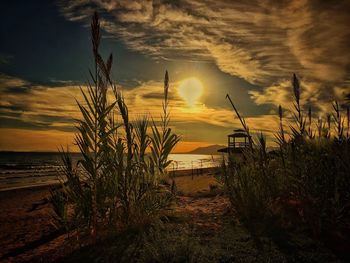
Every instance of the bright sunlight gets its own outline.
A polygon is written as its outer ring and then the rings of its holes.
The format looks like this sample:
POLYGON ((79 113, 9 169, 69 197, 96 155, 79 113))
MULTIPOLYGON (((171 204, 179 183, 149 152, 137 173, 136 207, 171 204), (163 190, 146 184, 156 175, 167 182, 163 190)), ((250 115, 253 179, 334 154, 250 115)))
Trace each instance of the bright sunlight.
POLYGON ((182 97, 189 107, 194 107, 196 103, 202 94, 203 92, 203 86, 200 80, 194 77, 190 78, 188 78, 181 81, 178 90, 179 95, 182 97))

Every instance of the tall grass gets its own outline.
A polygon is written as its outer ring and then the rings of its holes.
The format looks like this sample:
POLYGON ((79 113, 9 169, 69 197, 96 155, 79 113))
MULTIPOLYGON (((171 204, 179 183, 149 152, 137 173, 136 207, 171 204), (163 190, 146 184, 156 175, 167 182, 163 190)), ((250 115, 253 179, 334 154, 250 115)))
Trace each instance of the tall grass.
MULTIPOLYGON (((318 236, 331 232, 336 232, 340 237, 350 233, 350 151, 349 124, 349 107, 343 112, 337 101, 333 103, 333 114, 327 116, 326 120, 320 118, 314 124, 310 107, 306 115, 300 102, 301 92, 300 82, 296 75, 293 75, 292 84, 294 99, 293 122, 289 123, 289 131, 284 130, 283 108, 279 106, 279 131, 276 131, 276 141, 279 149, 271 152, 267 151, 265 138, 261 135, 243 153, 243 157, 239 161, 230 156, 227 164, 223 163, 223 179, 232 204, 242 220, 251 226, 256 227, 264 223, 267 228, 272 220, 279 220, 281 224, 303 224, 309 228, 313 235, 318 236)), ((243 126, 248 132, 247 127, 243 126)))
POLYGON ((138 224, 144 224, 153 219, 164 208, 168 206, 172 198, 171 192, 158 184, 159 178, 166 173, 165 169, 170 163, 168 156, 180 138, 169 129, 168 97, 169 82, 168 71, 165 75, 163 111, 161 118, 163 124, 159 128, 155 121, 150 122, 148 116, 144 115, 135 120, 130 120, 128 107, 121 92, 113 81, 111 75, 113 58, 111 54, 105 63, 101 56, 99 50, 101 36, 98 16, 95 12, 91 24, 91 35, 94 59, 94 71, 90 71, 91 81, 87 81, 87 90, 81 89, 84 100, 77 103, 83 119, 77 120, 77 132, 75 142, 83 157, 74 165, 68 152, 62 151, 63 166, 62 188, 52 192, 51 200, 58 224, 63 224, 67 227, 77 229, 79 233, 89 234, 95 241, 99 232, 113 232, 120 228, 138 224), (151 155, 145 153, 149 148, 151 151, 151 155))

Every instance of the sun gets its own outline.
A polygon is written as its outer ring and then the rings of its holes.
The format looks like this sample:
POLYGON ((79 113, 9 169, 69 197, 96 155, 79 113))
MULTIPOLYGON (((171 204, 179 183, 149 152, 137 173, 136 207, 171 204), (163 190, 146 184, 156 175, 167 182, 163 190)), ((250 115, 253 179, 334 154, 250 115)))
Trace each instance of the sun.
POLYGON ((178 92, 182 99, 186 102, 189 107, 193 107, 197 104, 196 103, 201 96, 203 92, 203 86, 200 80, 194 77, 190 78, 188 78, 181 81, 178 87, 178 92))

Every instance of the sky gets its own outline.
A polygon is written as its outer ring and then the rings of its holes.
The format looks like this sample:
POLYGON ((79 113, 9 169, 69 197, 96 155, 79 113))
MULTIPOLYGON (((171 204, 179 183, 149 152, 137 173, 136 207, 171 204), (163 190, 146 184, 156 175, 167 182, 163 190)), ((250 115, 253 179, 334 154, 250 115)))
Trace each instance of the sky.
POLYGON ((81 118, 74 99, 82 100, 79 88, 84 86, 89 79, 88 71, 93 65, 89 26, 93 12, 99 11, 102 30, 101 54, 106 58, 110 52, 115 57, 111 75, 123 92, 132 119, 142 114, 150 114, 157 120, 161 109, 164 72, 168 69, 170 80, 170 93, 171 126, 182 139, 175 151, 182 152, 213 144, 226 144, 226 135, 241 126, 225 96, 229 94, 239 111, 244 116, 251 131, 255 134, 263 132, 271 144, 278 125, 277 109, 279 105, 283 106, 286 123, 291 122, 292 94, 290 79, 295 72, 301 81, 301 98, 303 106, 312 108, 314 118, 324 117, 330 110, 332 101, 337 100, 344 106, 344 99, 350 92, 350 1, 321 1, 305 0, 283 1, 249 1, 187 0, 175 1, 91 0, 23 1, 13 0, 0 2, 1 20, 0 29, 0 150, 25 151, 56 151, 60 145, 72 145, 75 131, 74 119, 81 118))

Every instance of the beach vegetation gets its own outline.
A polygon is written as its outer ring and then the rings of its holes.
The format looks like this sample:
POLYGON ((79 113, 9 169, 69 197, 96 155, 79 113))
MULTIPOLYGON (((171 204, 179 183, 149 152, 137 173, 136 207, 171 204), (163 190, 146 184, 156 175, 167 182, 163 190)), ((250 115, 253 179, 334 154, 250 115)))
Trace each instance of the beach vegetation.
POLYGON ((168 99, 169 79, 168 72, 165 73, 164 86, 164 99, 162 107, 161 122, 160 128, 152 116, 144 115, 139 117, 135 120, 131 120, 129 116, 129 110, 120 89, 112 79, 111 73, 113 60, 112 53, 105 63, 99 52, 101 36, 99 18, 95 12, 91 24, 91 33, 94 61, 94 68, 90 73, 91 80, 87 82, 86 89, 81 87, 81 93, 84 99, 76 102, 83 118, 76 120, 77 133, 75 139, 75 143, 78 147, 82 157, 77 163, 73 163, 69 152, 62 150, 63 170, 60 187, 52 191, 51 201, 54 208, 56 221, 68 228, 77 230, 81 234, 88 234, 95 242, 99 232, 115 233, 119 229, 139 225, 147 224, 157 217, 161 211, 171 203, 173 195, 165 186, 159 184, 160 179, 166 175, 165 168, 172 162, 167 158, 180 139, 169 126, 170 116, 168 110, 169 103, 168 99))
MULTIPOLYGON (((293 120, 286 123, 289 129, 285 129, 283 109, 279 106, 278 111, 280 127, 275 136, 278 147, 272 151, 267 150, 266 139, 262 133, 242 152, 243 158, 238 159, 230 155, 227 162, 223 162, 221 179, 224 185, 233 207, 241 221, 258 236, 264 235, 274 228, 302 227, 313 237, 338 240, 344 243, 350 230, 350 149, 349 124, 349 107, 341 108, 338 102, 333 103, 333 113, 324 119, 319 118, 315 124, 313 120, 311 107, 305 111, 300 101, 302 90, 298 77, 294 74, 291 81, 294 99, 292 114, 293 120)), ((244 124, 244 117, 238 116, 244 124)), ((249 132, 248 127, 243 125, 244 129, 249 132)))

